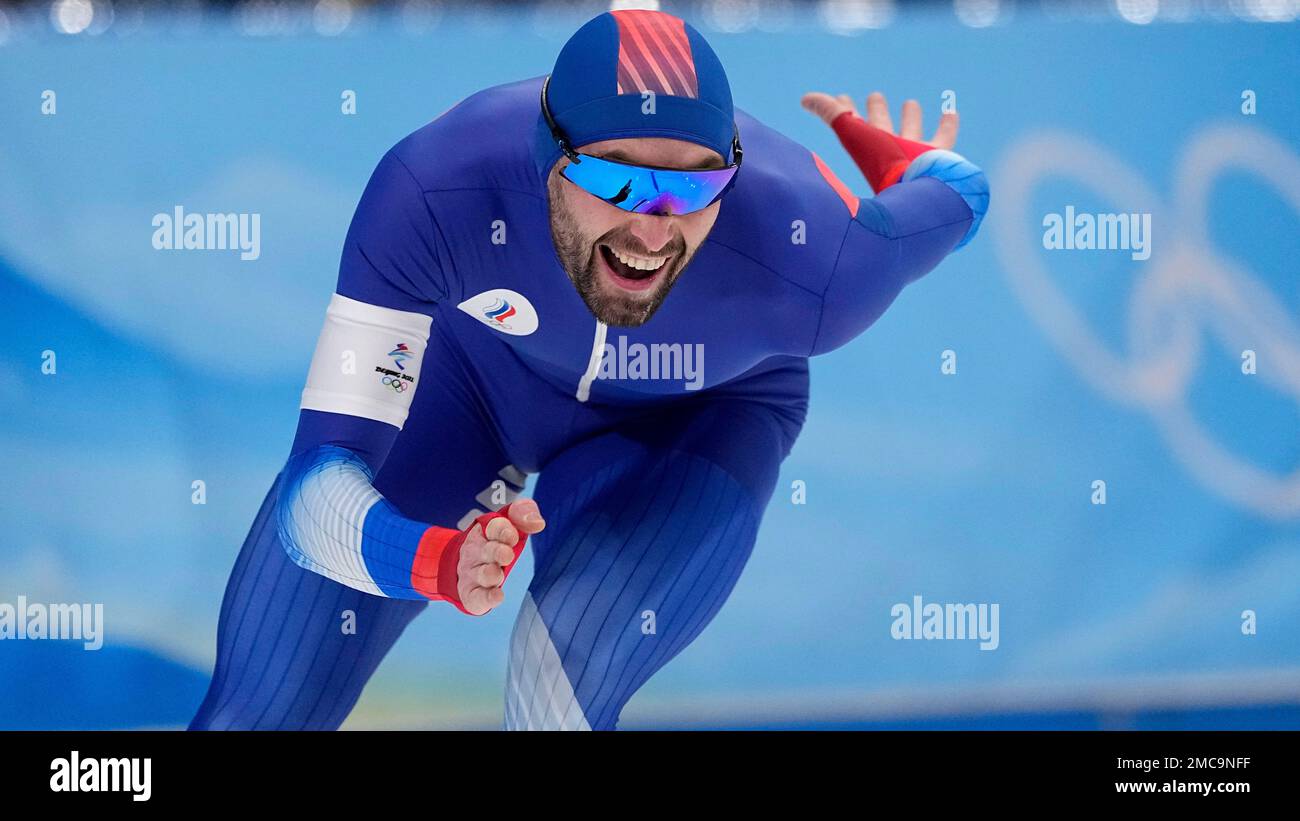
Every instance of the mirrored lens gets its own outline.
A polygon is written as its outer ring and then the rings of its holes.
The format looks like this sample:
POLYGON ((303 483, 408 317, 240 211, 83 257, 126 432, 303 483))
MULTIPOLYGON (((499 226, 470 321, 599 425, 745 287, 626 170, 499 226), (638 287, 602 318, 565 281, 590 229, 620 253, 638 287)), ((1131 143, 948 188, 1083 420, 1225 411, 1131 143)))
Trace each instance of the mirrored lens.
POLYGON ((568 164, 561 172, 565 177, 594 196, 625 211, 640 213, 664 213, 685 214, 700 210, 711 204, 724 191, 736 172, 736 167, 712 170, 674 170, 654 169, 614 162, 587 155, 580 155, 580 162, 568 164))

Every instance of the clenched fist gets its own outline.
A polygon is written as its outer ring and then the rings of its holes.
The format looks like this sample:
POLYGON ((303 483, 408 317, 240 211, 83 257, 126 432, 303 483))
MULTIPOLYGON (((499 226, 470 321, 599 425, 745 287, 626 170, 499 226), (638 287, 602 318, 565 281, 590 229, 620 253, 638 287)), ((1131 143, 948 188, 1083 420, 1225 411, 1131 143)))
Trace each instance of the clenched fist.
POLYGON ((506 574, 505 569, 515 561, 515 548, 523 534, 532 535, 544 529, 545 522, 535 501, 530 499, 520 499, 510 504, 506 516, 490 520, 485 528, 477 522, 471 526, 461 546, 457 572, 457 592, 464 609, 475 615, 483 615, 498 605, 505 599, 502 587, 506 574))

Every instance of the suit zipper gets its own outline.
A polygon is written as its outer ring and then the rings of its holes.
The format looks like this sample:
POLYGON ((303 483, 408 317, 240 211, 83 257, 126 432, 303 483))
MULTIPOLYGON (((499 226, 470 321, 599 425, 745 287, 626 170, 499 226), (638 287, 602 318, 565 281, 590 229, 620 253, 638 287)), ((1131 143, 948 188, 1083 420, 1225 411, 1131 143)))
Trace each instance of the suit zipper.
POLYGON ((591 384, 597 376, 602 361, 606 337, 607 327, 604 322, 597 320, 592 347, 587 368, 578 385, 575 397, 579 402, 586 402, 589 398, 591 384))

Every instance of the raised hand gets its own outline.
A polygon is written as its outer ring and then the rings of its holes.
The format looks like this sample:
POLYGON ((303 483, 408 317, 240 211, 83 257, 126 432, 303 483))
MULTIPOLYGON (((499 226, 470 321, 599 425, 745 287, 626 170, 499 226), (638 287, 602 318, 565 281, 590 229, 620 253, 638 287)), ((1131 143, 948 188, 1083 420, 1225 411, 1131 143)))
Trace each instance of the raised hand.
MULTIPOLYGON (((956 110, 942 113, 937 130, 929 141, 922 138, 922 110, 918 101, 911 99, 904 102, 901 114, 901 129, 896 133, 885 96, 879 92, 873 92, 866 99, 867 121, 870 125, 905 139, 942 149, 951 150, 955 145, 959 127, 959 117, 956 110)), ((828 124, 847 111, 861 117, 851 97, 846 94, 834 96, 821 92, 810 92, 801 97, 801 105, 828 124)))

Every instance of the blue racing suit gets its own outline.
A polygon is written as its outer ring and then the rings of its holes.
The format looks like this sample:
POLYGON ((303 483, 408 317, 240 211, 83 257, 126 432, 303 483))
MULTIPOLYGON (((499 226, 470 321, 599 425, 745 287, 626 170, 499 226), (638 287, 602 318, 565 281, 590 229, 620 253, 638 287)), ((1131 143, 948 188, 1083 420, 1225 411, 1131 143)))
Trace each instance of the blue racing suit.
POLYGON ((630 695, 704 629, 732 590, 753 546, 759 521, 807 413, 809 357, 840 347, 868 328, 904 288, 973 236, 988 199, 980 170, 949 151, 918 156, 901 181, 872 198, 857 198, 813 153, 738 110, 746 160, 712 230, 656 314, 640 328, 610 328, 596 320, 561 267, 551 239, 545 172, 533 149, 541 77, 481 91, 398 143, 380 161, 363 193, 345 241, 337 284, 307 381, 291 456, 266 497, 235 565, 221 609, 216 672, 192 728, 336 729, 403 628, 434 599, 451 599, 455 580, 439 562, 440 537, 513 500, 529 474, 540 473, 535 494, 548 526, 530 541, 535 570, 511 637, 505 718, 511 728, 613 728, 630 695), (340 612, 355 612, 356 634, 339 631, 340 612))

